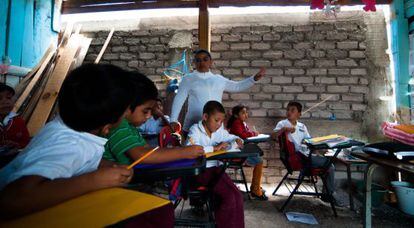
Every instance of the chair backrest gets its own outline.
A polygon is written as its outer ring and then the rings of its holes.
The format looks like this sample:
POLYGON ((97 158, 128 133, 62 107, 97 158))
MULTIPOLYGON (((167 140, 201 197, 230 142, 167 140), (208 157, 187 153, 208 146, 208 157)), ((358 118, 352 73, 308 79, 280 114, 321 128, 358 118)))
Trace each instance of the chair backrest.
POLYGON ((278 136, 278 140, 280 149, 280 158, 282 162, 286 168, 289 173, 291 173, 294 171, 300 171, 302 168, 302 160, 298 153, 295 151, 295 147, 293 143, 288 139, 288 134, 289 133, 285 132, 278 136))
POLYGON ((179 125, 180 126, 176 129, 171 129, 171 127, 169 126, 164 126, 161 130, 159 136, 159 144, 161 148, 164 147, 172 146, 173 147, 177 146, 181 146, 181 143, 179 138, 181 134, 181 126, 179 125))

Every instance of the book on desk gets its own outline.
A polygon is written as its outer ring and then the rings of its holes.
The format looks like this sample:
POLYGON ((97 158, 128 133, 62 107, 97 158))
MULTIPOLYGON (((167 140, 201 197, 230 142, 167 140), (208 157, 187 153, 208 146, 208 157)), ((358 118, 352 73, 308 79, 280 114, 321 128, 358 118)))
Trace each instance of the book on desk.
POLYGON ((319 137, 307 139, 305 139, 305 142, 314 146, 320 145, 324 145, 324 144, 331 148, 336 147, 334 146, 344 145, 350 142, 351 140, 350 138, 340 135, 334 134, 332 135, 331 135, 319 137))

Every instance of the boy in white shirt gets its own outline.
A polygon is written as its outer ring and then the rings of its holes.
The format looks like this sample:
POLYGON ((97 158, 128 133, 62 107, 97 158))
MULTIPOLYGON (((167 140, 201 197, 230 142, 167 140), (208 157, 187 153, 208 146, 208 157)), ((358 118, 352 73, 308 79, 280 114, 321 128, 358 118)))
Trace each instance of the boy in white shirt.
MULTIPOLYGON (((244 220, 243 201, 242 196, 239 190, 234 184, 230 177, 219 168, 219 161, 207 161, 207 168, 205 172, 195 177, 195 182, 203 186, 209 186, 214 180, 216 183, 212 189, 214 196, 218 203, 215 210, 215 215, 217 227, 244 227, 244 220)), ((239 137, 230 134, 224 129, 223 124, 225 117, 225 110, 221 103, 214 101, 208 101, 203 108, 203 115, 202 120, 191 127, 187 139, 187 145, 193 144, 203 146, 206 153, 215 151, 224 150, 230 146, 234 141, 239 147, 243 147, 243 142, 239 137)))
POLYGON ((157 146, 159 145, 158 138, 160 132, 162 128, 169 125, 169 117, 168 115, 164 115, 163 110, 163 106, 161 98, 157 98, 156 103, 152 109, 152 115, 145 123, 138 127, 141 133, 146 140, 149 145, 153 146, 157 146))
MULTIPOLYGON (((310 152, 308 148, 302 144, 304 139, 311 138, 311 137, 305 125, 297 120, 301 117, 302 106, 299 102, 289 102, 287 108, 287 119, 279 121, 274 129, 277 135, 284 132, 288 132, 288 138, 294 145, 296 151, 301 153, 305 159, 309 157, 310 152)), ((328 174, 327 183, 327 187, 328 191, 332 194, 334 193, 335 179, 335 169, 333 164, 329 167, 328 174)), ((312 167, 316 168, 323 167, 329 162, 329 159, 323 156, 312 154, 312 167)), ((322 197, 321 199, 327 202, 329 201, 327 197, 322 197)), ((339 207, 338 202, 334 202, 338 205, 339 207)))

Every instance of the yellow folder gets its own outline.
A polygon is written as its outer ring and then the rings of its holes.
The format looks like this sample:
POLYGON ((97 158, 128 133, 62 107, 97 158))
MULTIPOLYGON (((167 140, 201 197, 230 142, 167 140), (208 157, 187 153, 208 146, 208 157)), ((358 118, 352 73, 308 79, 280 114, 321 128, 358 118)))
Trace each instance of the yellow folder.
POLYGON ((210 158, 210 157, 226 153, 228 152, 225 150, 219 150, 221 151, 217 151, 209 153, 205 153, 206 158, 210 158))
POLYGON ((118 188, 112 188, 89 193, 70 200, 50 208, 25 216, 21 218, 6 222, 1 222, 0 227, 77 227, 102 227, 114 224, 129 218, 160 207, 169 204, 170 201, 151 195, 135 191, 118 188))

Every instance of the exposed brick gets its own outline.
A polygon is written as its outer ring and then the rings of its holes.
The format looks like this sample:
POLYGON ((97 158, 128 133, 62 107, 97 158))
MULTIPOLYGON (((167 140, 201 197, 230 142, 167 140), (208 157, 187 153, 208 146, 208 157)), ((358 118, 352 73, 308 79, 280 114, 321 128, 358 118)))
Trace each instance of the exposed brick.
POLYGON ((351 69, 351 75, 367 75, 367 70, 364 68, 360 68, 356 69, 351 69))
POLYGON ((329 58, 336 58, 334 59, 347 58, 348 56, 348 52, 345 50, 340 50, 336 49, 334 50, 327 50, 326 55, 329 58))
POLYGON ((231 99, 236 100, 248 100, 250 99, 250 95, 247 93, 234 93, 230 94, 231 99))
POLYGON ((299 93, 303 92, 303 87, 301 86, 283 86, 283 92, 292 93, 299 93))
POLYGON ((266 102, 266 101, 262 103, 262 107, 265 108, 282 108, 282 103, 276 102, 266 102))
POLYGON ((250 49, 250 43, 231 43, 230 45, 230 49, 233 50, 246 50, 250 49))
POLYGON ((283 71, 282 69, 274 68, 267 68, 266 71, 266 75, 283 75, 283 71))
POLYGON ((321 41, 325 39, 326 38, 326 34, 325 34, 318 32, 308 32, 310 33, 306 33, 306 39, 312 41, 321 41))
POLYGON ((324 41, 319 41, 321 42, 316 42, 316 49, 335 49, 335 44, 334 42, 324 41))
POLYGON ((241 27, 234 27, 231 29, 231 33, 233 34, 242 33, 250 32, 250 26, 245 26, 241 27))
POLYGON ((331 75, 349 75, 350 73, 350 69, 328 69, 328 74, 331 75))
POLYGON ((337 30, 342 31, 354 31, 358 29, 358 25, 353 23, 347 22, 339 22, 335 23, 335 26, 337 30))
POLYGON ((292 78, 290 77, 279 76, 277 77, 272 77, 272 83, 275 84, 288 84, 292 83, 292 78))
POLYGON ((272 44, 274 50, 288 50, 292 49, 292 44, 288 43, 277 42, 272 44))
POLYGON ((329 92, 336 93, 344 93, 349 92, 349 86, 341 86, 331 85, 327 87, 327 91, 329 92))
POLYGON ((272 100, 272 95, 270 94, 253 94, 253 99, 256 100, 272 100))
POLYGON ((313 77, 308 76, 305 76, 301 77, 294 77, 293 80, 294 78, 294 83, 308 84, 313 83, 314 79, 313 77))
POLYGON ((225 52, 221 52, 221 54, 220 54, 222 59, 240 59, 241 55, 241 52, 239 51, 227 51, 225 52))
POLYGON ((325 86, 321 85, 319 86, 305 86, 305 91, 308 92, 325 92, 326 88, 325 90, 325 86))
POLYGON ((297 100, 304 101, 308 101, 317 100, 318 98, 319 97, 315 94, 298 94, 297 96, 297 100))
POLYGON ((128 53, 120 53, 119 58, 121 60, 131 60, 136 58, 136 55, 128 53))
POLYGON ((333 24, 330 24, 326 23, 324 24, 320 24, 314 25, 315 32, 316 31, 332 31, 334 27, 333 28, 333 24))
POLYGON ((113 47, 112 48, 112 52, 126 52, 128 51, 128 47, 126 46, 115 46, 113 47))
POLYGON ((318 67, 330 67, 335 66, 335 60, 316 60, 315 62, 315 66, 318 67))
POLYGON ((241 35, 237 34, 224 34, 222 37, 222 41, 225 42, 233 42, 240 41, 241 39, 241 35))
POLYGON ((299 42, 301 43, 294 44, 293 47, 295 49, 303 49, 307 50, 312 49, 314 45, 312 44, 314 43, 308 42, 299 42))
POLYGON ((273 94, 273 99, 277 101, 279 100, 288 101, 289 101, 294 99, 294 95, 292 94, 286 94, 282 93, 284 94, 273 94))
POLYGON ((253 117, 264 117, 268 114, 267 113, 265 109, 251 109, 249 110, 251 114, 250 116, 253 117))
POLYGON ((272 61, 272 66, 279 67, 285 67, 292 66, 292 61, 290 60, 281 59, 281 60, 272 61))
POLYGON ((256 67, 267 67, 271 66, 271 62, 268 60, 254 60, 251 62, 251 66, 256 67))
POLYGON ((366 111, 367 107, 367 105, 361 104, 352 104, 352 110, 357 111, 366 111))
POLYGON ((363 51, 350 51, 349 53, 349 57, 352 58, 365 58, 366 56, 365 57, 365 52, 363 51))
POLYGON ((308 50, 307 52, 307 56, 311 57, 312 58, 321 58, 325 57, 326 53, 325 55, 325 51, 321 50, 308 50))
POLYGON ((351 88, 351 92, 354 93, 359 93, 368 94, 369 92, 369 88, 364 86, 352 86, 351 88))
POLYGON ((315 77, 315 83, 326 84, 336 84, 336 78, 332 77, 315 77))
POLYGON ((330 104, 328 105, 330 109, 337 110, 349 110, 350 108, 350 104, 346 104, 336 103, 334 104, 330 104))
POLYGON ((224 68, 223 70, 223 74, 226 75, 241 75, 241 71, 240 69, 232 68, 224 68))
POLYGON ((368 85, 369 83, 369 81, 368 80, 364 78, 360 78, 359 80, 359 84, 362 85, 368 85))
POLYGON ((275 85, 264 85, 262 89, 264 93, 265 92, 269 92, 274 93, 281 92, 282 88, 281 90, 281 86, 275 85))
POLYGON ((248 35, 243 35, 242 38, 243 41, 261 41, 262 39, 261 35, 250 34, 248 35))
POLYGON ((339 84, 358 84, 359 80, 359 78, 357 77, 337 77, 337 80, 339 84))
MULTIPOLYGON (((247 60, 232 60, 231 62, 230 60, 230 65, 233 67, 245 67, 249 66, 249 61, 247 60)), ((217 60, 214 62, 217 63, 217 60)))
POLYGON ((284 72, 285 75, 303 75, 305 72, 305 70, 301 69, 289 68, 291 69, 286 69, 284 72))
POLYGON ((253 59, 261 57, 262 53, 259 51, 243 51, 242 53, 242 57, 246 59, 253 59))
POLYGON ((273 31, 278 32, 291 32, 292 30, 292 26, 274 26, 272 29, 273 31))
POLYGON ((342 60, 337 60, 337 66, 344 67, 353 67, 358 66, 358 65, 354 59, 346 59, 342 60))
POLYGON ((335 31, 331 31, 327 32, 327 34, 326 39, 329 40, 346 40, 348 38, 348 34, 346 33, 335 31))
POLYGON ((284 51, 284 58, 291 59, 301 59, 305 57, 305 52, 301 50, 291 50, 287 51, 284 51))
POLYGON ((107 53, 103 55, 103 59, 106 60, 118 60, 119 58, 119 54, 109 53, 107 53))
POLYGON ((262 38, 264 42, 265 41, 276 41, 280 40, 281 36, 278 34, 267 33, 265 34, 264 34, 262 38))
POLYGON ((228 50, 229 48, 229 44, 228 44, 224 42, 214 42, 213 44, 212 42, 211 49, 213 51, 219 51, 228 50))
POLYGON ((267 50, 271 48, 271 45, 268 43, 253 43, 251 48, 254 50, 267 50))
POLYGON ((215 60, 214 63, 215 66, 218 67, 228 67, 230 65, 230 61, 228 60, 215 60))
POLYGON ((281 41, 284 42, 296 42, 301 41, 303 40, 305 36, 301 33, 293 32, 295 33, 283 33, 281 41))
POLYGON ((219 35, 212 35, 211 38, 211 42, 217 42, 221 41, 221 38, 223 38, 219 35))
POLYGON ((313 26, 311 25, 296 25, 298 26, 294 26, 293 29, 294 32, 304 32, 313 31, 313 26))
POLYGON ((342 42, 338 42, 337 45, 339 49, 358 49, 358 42, 356 41, 344 41, 342 42))
POLYGON ((294 63, 295 66, 298 67, 312 67, 314 65, 314 61, 313 60, 309 60, 305 59, 306 60, 296 60, 294 63))
POLYGON ((327 69, 315 68, 311 69, 307 69, 306 72, 307 75, 326 75, 327 73, 327 69))
POLYGON ((269 32, 271 31, 271 27, 269 26, 263 25, 259 25, 261 26, 253 26, 251 27, 251 31, 254 33, 258 33, 269 32))
POLYGON ((243 69, 243 75, 249 76, 254 75, 261 69, 259 68, 245 68, 247 69, 243 69))
POLYGON ((271 58, 272 60, 275 59, 279 59, 283 57, 283 51, 267 51, 263 53, 263 57, 266 58, 271 58))
POLYGON ((324 100, 328 98, 328 96, 329 98, 330 96, 329 101, 338 101, 340 99, 340 95, 338 94, 321 94, 320 96, 320 100, 324 100))

